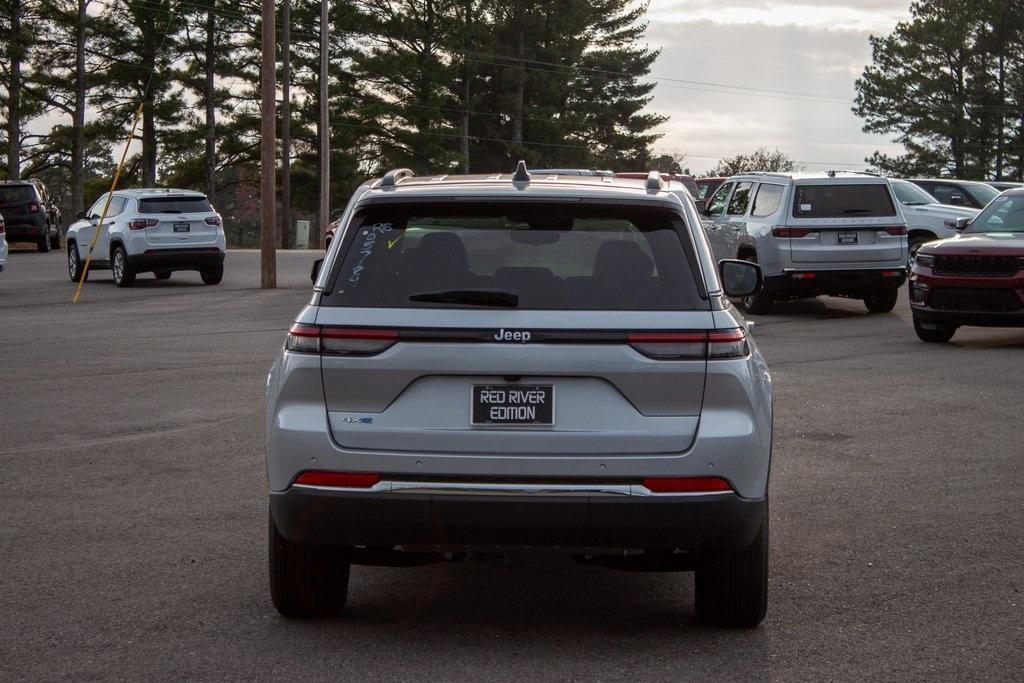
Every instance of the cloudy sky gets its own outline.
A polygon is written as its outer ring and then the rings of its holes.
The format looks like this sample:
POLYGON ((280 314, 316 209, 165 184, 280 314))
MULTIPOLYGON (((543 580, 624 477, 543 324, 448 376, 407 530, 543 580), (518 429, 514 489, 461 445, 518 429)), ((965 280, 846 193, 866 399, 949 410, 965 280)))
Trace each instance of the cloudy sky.
POLYGON ((760 145, 781 149, 813 170, 833 167, 864 168, 863 159, 877 149, 893 152, 901 149, 883 137, 861 133, 861 120, 850 111, 854 94, 854 82, 870 59, 868 36, 889 33, 897 22, 907 17, 909 0, 651 0, 647 41, 662 51, 651 72, 658 83, 651 109, 671 117, 659 130, 665 134, 655 149, 688 154, 686 163, 695 173, 714 166, 718 158, 750 150, 760 145))

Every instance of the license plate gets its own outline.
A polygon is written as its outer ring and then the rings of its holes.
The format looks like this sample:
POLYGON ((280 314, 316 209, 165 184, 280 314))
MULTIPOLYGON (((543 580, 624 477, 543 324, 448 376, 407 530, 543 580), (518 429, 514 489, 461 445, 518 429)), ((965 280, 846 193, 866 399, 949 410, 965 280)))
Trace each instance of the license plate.
POLYGON ((854 232, 839 232, 837 235, 837 243, 841 245, 854 245, 858 243, 858 233, 854 232))
POLYGON ((474 385, 472 389, 471 412, 471 422, 475 425, 552 425, 554 416, 554 388, 550 385, 474 385))
POLYGON ((173 228, 174 233, 186 233, 190 232, 190 224, 186 222, 180 222, 178 223, 174 223, 173 228))

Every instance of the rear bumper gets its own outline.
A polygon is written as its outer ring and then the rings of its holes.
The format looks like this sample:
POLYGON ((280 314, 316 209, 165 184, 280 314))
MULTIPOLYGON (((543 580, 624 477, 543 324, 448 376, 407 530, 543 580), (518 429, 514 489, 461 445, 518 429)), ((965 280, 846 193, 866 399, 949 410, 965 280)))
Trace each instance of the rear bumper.
POLYGON ((907 276, 905 266, 900 265, 887 268, 850 270, 787 269, 784 273, 765 278, 767 291, 780 298, 794 298, 827 295, 852 297, 856 298, 866 296, 880 289, 898 289, 906 282, 907 276))
POLYGON ((767 499, 744 499, 734 493, 634 495, 575 492, 536 495, 481 491, 441 493, 414 489, 406 492, 344 490, 296 486, 270 495, 271 514, 278 529, 289 541, 313 544, 380 547, 407 546, 459 547, 464 546, 546 547, 624 549, 678 549, 697 552, 702 549, 739 549, 752 542, 767 512, 767 499))
POLYGON ((129 265, 136 271, 164 270, 198 270, 223 264, 225 253, 216 248, 201 248, 199 249, 169 249, 153 250, 128 257, 129 265))
POLYGON ((23 220, 15 219, 6 221, 5 222, 6 237, 8 242, 27 241, 34 241, 38 240, 40 236, 48 235, 46 227, 45 219, 39 220, 27 219, 23 220))

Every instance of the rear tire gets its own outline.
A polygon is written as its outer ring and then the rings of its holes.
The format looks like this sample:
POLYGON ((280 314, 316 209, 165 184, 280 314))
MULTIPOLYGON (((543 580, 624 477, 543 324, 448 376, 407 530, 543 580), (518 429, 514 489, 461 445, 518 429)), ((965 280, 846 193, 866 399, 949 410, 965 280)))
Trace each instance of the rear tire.
POLYGON ((713 626, 741 628, 753 628, 763 620, 767 609, 768 577, 768 522, 766 509, 766 516, 757 535, 750 545, 738 551, 701 553, 695 573, 695 600, 698 619, 705 624, 713 626))
POLYGON ((222 280, 224 269, 222 263, 215 266, 201 270, 200 273, 203 283, 207 285, 218 285, 222 280))
POLYGON ((341 612, 347 599, 350 570, 349 552, 347 548, 331 546, 316 546, 291 542, 282 536, 274 523, 272 515, 268 515, 269 539, 269 575, 272 601, 276 610, 283 616, 293 618, 303 618, 332 616, 341 612))
POLYGON ((53 250, 59 250, 61 245, 60 240, 60 232, 59 228, 57 228, 54 235, 50 237, 49 242, 50 248, 53 250))
POLYGON ((168 270, 161 270, 159 271, 155 271, 154 274, 157 280, 166 280, 170 279, 172 275, 172 271, 168 270))
MULTIPOLYGON (((756 315, 769 313, 773 306, 774 301, 768 290, 767 286, 763 286, 756 294, 742 298, 742 306, 746 312, 756 315)), ((755 255, 748 254, 741 259, 754 263, 758 263, 755 255)))
POLYGON ((927 237, 918 235, 911 238, 908 245, 908 267, 912 264, 920 247, 925 244, 936 239, 935 237, 927 237))
POLYGON ((914 330, 920 340, 929 343, 946 343, 950 341, 955 334, 958 326, 947 323, 940 323, 936 324, 934 329, 924 328, 917 316, 913 317, 914 330))
POLYGON ((114 283, 118 287, 129 287, 133 286, 136 276, 136 272, 128 262, 127 255, 123 246, 117 245, 114 250, 111 262, 111 267, 114 283))
POLYGON ((44 231, 37 241, 37 249, 39 253, 46 253, 50 251, 49 229, 47 226, 44 231))
POLYGON ((899 293, 899 289, 882 289, 874 292, 864 299, 864 303, 869 313, 885 313, 890 312, 894 309, 898 299, 899 293))
MULTIPOLYGON (((84 263, 81 259, 75 243, 68 243, 67 247, 68 257, 68 273, 71 281, 77 283, 81 279, 84 268, 84 263)), ((85 272, 85 279, 88 280, 88 272, 85 272)))

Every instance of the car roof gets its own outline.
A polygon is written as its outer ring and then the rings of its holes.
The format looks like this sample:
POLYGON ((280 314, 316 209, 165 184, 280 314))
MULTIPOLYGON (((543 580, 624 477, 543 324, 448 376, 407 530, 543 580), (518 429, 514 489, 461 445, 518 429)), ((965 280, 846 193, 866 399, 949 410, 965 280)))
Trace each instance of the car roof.
POLYGON ((964 180, 953 178, 910 178, 906 180, 913 182, 947 182, 968 185, 989 185, 989 183, 984 181, 964 180))
POLYGON ((818 184, 822 183, 855 184, 886 184, 888 179, 873 173, 857 171, 832 170, 816 172, 746 172, 734 175, 726 179, 732 181, 742 180, 757 181, 766 181, 777 180, 788 181, 793 184, 818 184))
POLYGON ((425 199, 442 199, 454 196, 466 197, 522 199, 525 195, 536 199, 568 197, 594 200, 612 198, 671 201, 675 194, 665 182, 659 180, 657 189, 647 189, 648 180, 594 176, 581 176, 537 173, 531 174, 529 181, 514 181, 516 174, 504 173, 460 175, 415 176, 405 170, 389 172, 384 178, 371 181, 360 199, 372 199, 376 197, 421 197, 425 199))
POLYGON ((9 186, 25 186, 36 187, 36 183, 30 179, 25 180, 0 180, 0 185, 9 186))
POLYGON ((173 195, 178 196, 205 197, 204 193, 193 190, 170 188, 134 188, 115 191, 114 195, 138 198, 149 198, 173 195))

